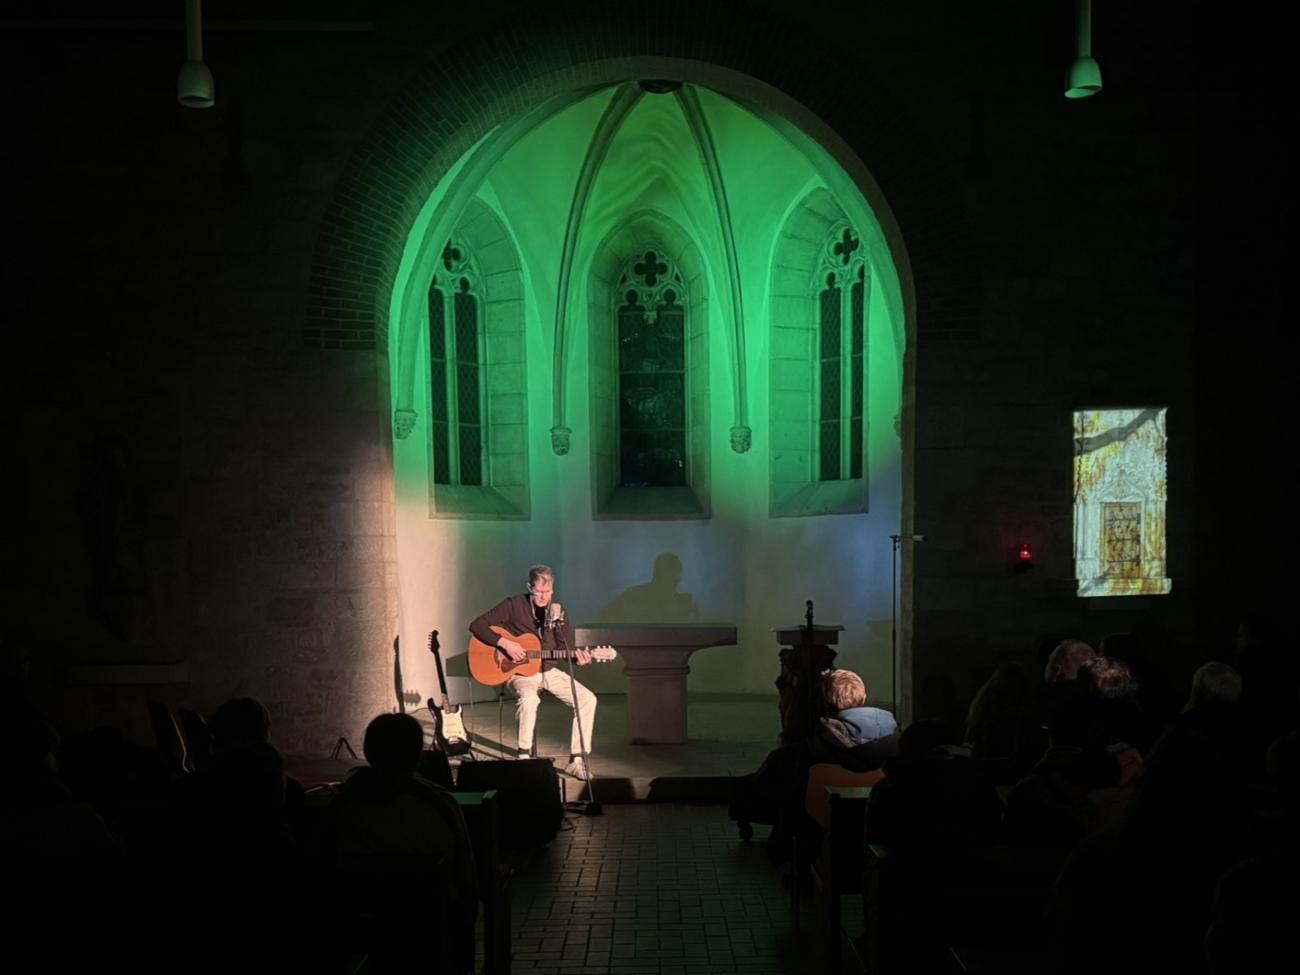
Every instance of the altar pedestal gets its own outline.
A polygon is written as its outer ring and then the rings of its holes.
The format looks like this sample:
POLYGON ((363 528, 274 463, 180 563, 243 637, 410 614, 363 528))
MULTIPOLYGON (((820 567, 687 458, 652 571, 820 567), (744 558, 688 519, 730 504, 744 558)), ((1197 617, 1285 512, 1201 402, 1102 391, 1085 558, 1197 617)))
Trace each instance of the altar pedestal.
POLYGON ((828 713, 822 690, 820 673, 832 667, 837 653, 830 647, 838 642, 839 634, 845 627, 838 625, 776 627, 773 632, 782 648, 779 652, 780 672, 775 682, 779 695, 778 704, 781 721, 781 738, 784 743, 799 742, 815 731, 817 721, 828 713))
POLYGON ((576 646, 613 645, 623 662, 627 688, 627 742, 634 744, 682 744, 687 740, 686 681, 691 653, 706 647, 735 645, 737 629, 731 624, 654 625, 636 624, 580 625, 574 629, 576 646))

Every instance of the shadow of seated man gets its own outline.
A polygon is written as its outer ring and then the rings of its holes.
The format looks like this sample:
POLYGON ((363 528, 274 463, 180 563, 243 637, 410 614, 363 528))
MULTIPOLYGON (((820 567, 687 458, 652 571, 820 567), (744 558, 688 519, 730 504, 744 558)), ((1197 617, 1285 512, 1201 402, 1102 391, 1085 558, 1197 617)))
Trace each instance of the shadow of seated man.
POLYGON ((410 971, 431 964, 430 944, 445 943, 445 951, 439 953, 440 970, 467 973, 474 967, 474 926, 478 910, 479 891, 474 858, 464 817, 451 793, 416 772, 423 750, 423 731, 417 720, 408 714, 386 714, 376 717, 365 731, 364 754, 369 764, 352 772, 330 809, 325 841, 335 912, 343 908, 369 943, 363 946, 381 970, 410 971), (430 926, 441 932, 442 938, 430 938, 430 926))
POLYGON ((599 623, 688 623, 698 620, 699 614, 692 594, 677 592, 683 573, 680 557, 670 553, 663 553, 656 557, 650 582, 631 587, 600 609, 596 618, 599 623))

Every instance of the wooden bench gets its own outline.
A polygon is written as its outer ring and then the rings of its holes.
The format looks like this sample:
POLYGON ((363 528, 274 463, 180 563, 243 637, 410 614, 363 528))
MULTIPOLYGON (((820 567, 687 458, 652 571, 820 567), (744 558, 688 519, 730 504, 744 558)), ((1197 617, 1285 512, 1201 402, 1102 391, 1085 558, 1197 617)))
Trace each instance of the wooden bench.
MULTIPOLYGON (((808 814, 822 826, 824 842, 818 858, 806 864, 816 895, 827 972, 838 973, 845 937, 842 921, 842 897, 862 891, 864 829, 866 808, 871 791, 871 785, 828 785, 820 778, 815 782, 820 788, 819 800, 809 802, 808 814)), ((791 902, 795 931, 800 927, 799 885, 804 864, 796 837, 792 861, 791 902)), ((839 768, 845 778, 851 777, 857 781, 880 781, 881 773, 851 773, 839 768)), ((810 794, 814 787, 814 778, 810 776, 810 794)))
POLYGON ((479 792, 457 792, 453 794, 465 818, 475 856, 483 914, 483 975, 508 975, 511 968, 511 883, 514 870, 502 860, 499 830, 499 803, 496 789, 479 792))

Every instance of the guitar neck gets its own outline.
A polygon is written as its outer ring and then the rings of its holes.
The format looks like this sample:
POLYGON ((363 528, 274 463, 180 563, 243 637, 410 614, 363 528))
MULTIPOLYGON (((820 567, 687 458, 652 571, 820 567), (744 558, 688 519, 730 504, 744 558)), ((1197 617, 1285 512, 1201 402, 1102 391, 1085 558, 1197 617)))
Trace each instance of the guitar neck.
POLYGON ((429 643, 429 648, 435 659, 436 671, 444 708, 449 705, 448 693, 440 653, 440 646, 438 638, 438 630, 430 632, 429 643))
POLYGON ((539 659, 543 660, 554 659, 565 659, 574 656, 577 650, 587 648, 575 648, 575 651, 557 650, 526 650, 528 659, 539 659))

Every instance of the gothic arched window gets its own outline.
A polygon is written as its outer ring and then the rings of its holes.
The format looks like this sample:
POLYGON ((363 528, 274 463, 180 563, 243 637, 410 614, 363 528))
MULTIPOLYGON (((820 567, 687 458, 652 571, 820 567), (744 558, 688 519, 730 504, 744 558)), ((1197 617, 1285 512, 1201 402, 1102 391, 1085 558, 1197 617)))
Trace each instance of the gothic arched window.
POLYGON ((865 268, 860 237, 848 225, 838 225, 825 242, 819 270, 816 387, 817 421, 816 481, 856 479, 863 477, 863 438, 865 342, 865 268))
POLYGON ((618 403, 619 457, 618 479, 621 487, 679 487, 688 484, 688 448, 686 344, 686 298, 682 274, 664 257, 662 249, 648 248, 625 268, 617 286, 618 403))
POLYGON ((867 408, 872 270, 867 244, 833 196, 821 187, 810 192, 789 214, 773 251, 771 306, 771 514, 778 518, 868 511, 869 498, 867 446, 869 431, 867 408))
POLYGON ((429 347, 432 396, 433 483, 476 486, 485 484, 485 457, 484 444, 485 387, 482 364, 484 360, 479 279, 465 245, 453 239, 445 245, 437 274, 433 277, 428 294, 429 347))

